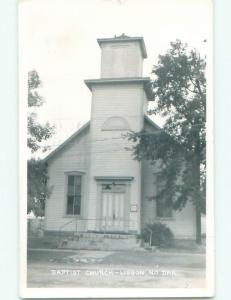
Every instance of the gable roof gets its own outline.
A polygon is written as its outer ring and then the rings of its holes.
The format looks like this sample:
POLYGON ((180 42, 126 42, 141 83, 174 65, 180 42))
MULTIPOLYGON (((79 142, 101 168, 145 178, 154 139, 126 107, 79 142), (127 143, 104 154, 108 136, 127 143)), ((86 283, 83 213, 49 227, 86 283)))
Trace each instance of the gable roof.
POLYGON ((156 128, 154 129, 161 130, 163 129, 160 127, 146 115, 144 115, 144 120, 150 125, 154 127, 156 128))
POLYGON ((46 162, 58 152, 62 149, 74 139, 78 136, 86 129, 90 126, 90 121, 89 121, 86 123, 81 127, 73 134, 68 138, 61 144, 47 155, 43 160, 45 162, 46 162))
MULTIPOLYGON (((46 162, 61 150, 72 141, 82 133, 83 133, 85 129, 87 129, 90 125, 90 121, 84 124, 84 125, 68 138, 61 144, 47 155, 43 160, 43 162, 46 162)), ((144 119, 145 121, 156 129, 159 130, 161 130, 162 129, 146 115, 144 115, 144 119)))

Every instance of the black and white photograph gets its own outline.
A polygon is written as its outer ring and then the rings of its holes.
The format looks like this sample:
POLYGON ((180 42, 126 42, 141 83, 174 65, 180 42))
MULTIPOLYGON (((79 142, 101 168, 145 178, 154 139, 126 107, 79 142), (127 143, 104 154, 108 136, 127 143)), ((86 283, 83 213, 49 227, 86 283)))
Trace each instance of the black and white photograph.
POLYGON ((143 297, 212 297, 214 292, 213 244, 214 240, 213 217, 213 149, 212 40, 212 2, 207 0, 26 0, 19 3, 19 59, 20 177, 20 296, 27 298, 143 297))

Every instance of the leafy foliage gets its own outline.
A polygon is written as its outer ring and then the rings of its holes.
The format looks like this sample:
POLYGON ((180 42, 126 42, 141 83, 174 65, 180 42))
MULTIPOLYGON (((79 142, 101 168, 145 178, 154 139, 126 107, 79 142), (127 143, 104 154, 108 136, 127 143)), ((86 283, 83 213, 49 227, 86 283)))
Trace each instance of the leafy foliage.
POLYGON ((156 223, 148 224, 143 228, 141 235, 141 237, 145 243, 151 243, 151 246, 168 247, 171 245, 174 236, 173 234, 169 227, 165 224, 160 222, 154 222, 156 223))
POLYGON ((46 198, 50 195, 52 189, 48 189, 47 184, 46 185, 48 178, 47 172, 47 168, 43 161, 38 159, 32 159, 28 161, 27 170, 27 175, 28 203, 28 207, 27 211, 29 214, 32 210, 36 217, 37 216, 43 216, 44 214, 45 202, 46 198))
POLYGON ((44 103, 44 99, 38 94, 37 90, 41 85, 42 84, 38 74, 35 70, 33 70, 28 73, 28 105, 29 107, 34 106, 40 106, 44 103))
MULTIPOLYGON (((37 72, 35 70, 28 72, 28 107, 30 111, 27 118, 27 126, 28 130, 27 143, 28 147, 31 151, 33 153, 41 149, 45 151, 49 148, 42 146, 42 142, 48 139, 53 135, 54 131, 54 126, 51 126, 48 122, 43 125, 39 124, 37 120, 37 113, 32 109, 39 107, 44 104, 44 100, 38 93, 38 88, 41 87, 41 81, 37 72)), ((50 192, 47 187, 46 184, 48 178, 47 173, 47 166, 39 159, 33 159, 28 160, 27 171, 27 187, 28 213, 32 211, 37 216, 44 216, 45 199, 49 196, 50 192)))
POLYGON ((206 65, 205 58, 201 58, 199 53, 195 49, 189 50, 187 45, 178 40, 171 43, 171 47, 164 56, 160 54, 158 64, 154 66, 152 71, 153 79, 151 83, 154 97, 154 107, 149 112, 149 114, 159 115, 165 119, 165 123, 162 130, 156 131, 152 133, 144 131, 138 132, 133 132, 129 135, 129 139, 133 141, 133 153, 135 158, 139 160, 146 159, 155 165, 158 161, 160 173, 159 176, 163 182, 162 188, 156 197, 165 198, 167 202, 171 202, 174 208, 179 210, 183 208, 188 200, 192 200, 196 206, 198 214, 205 209, 206 151, 206 86, 205 71, 206 65))
MULTIPOLYGON (((42 149, 46 151, 48 147, 42 147, 41 144, 43 141, 48 139, 53 135, 54 131, 54 126, 52 126, 47 122, 46 124, 42 125, 38 123, 37 118, 37 112, 33 111, 28 114, 28 133, 27 144, 32 153, 33 153, 42 148, 42 149)), ((39 95, 37 90, 41 85, 41 81, 38 74, 35 70, 28 72, 28 107, 30 108, 39 107, 44 103, 44 99, 39 95)))

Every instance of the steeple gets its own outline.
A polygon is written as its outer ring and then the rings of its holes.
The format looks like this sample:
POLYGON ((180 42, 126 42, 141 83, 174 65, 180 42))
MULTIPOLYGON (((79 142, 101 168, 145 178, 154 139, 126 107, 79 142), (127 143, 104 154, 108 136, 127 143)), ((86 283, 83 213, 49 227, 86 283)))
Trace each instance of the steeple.
POLYGON ((98 43, 102 50, 101 55, 101 78, 110 78, 141 77, 142 74, 143 59, 147 57, 146 48, 144 42, 143 37, 130 37, 124 34, 117 36, 115 34, 114 38, 107 38, 97 39, 98 43))
MULTIPOLYGON (((101 76, 97 79, 89 79, 84 81, 92 93, 91 119, 90 128, 90 140, 93 141, 90 145, 90 165, 88 181, 90 186, 88 198, 89 199, 88 208, 89 217, 93 220, 99 219, 97 215, 100 205, 103 206, 100 218, 104 218, 107 210, 111 215, 111 210, 116 209, 117 204, 113 204, 109 198, 105 200, 100 196, 103 188, 104 182, 115 181, 119 182, 125 190, 126 195, 121 205, 120 211, 122 211, 126 220, 132 220, 131 224, 129 223, 124 224, 123 230, 130 232, 139 232, 140 209, 141 205, 140 199, 141 191, 141 163, 133 159, 131 153, 125 149, 131 147, 131 141, 124 139, 124 134, 129 131, 140 132, 144 127, 144 112, 146 108, 149 97, 149 91, 148 84, 150 80, 148 77, 142 77, 142 68, 143 60, 147 55, 143 39, 142 37, 129 37, 124 34, 110 38, 97 39, 98 43, 101 48, 101 76), (137 208, 135 212, 131 212, 130 206, 134 206, 137 208)), ((98 225, 93 222, 89 225, 89 230, 96 230, 98 225)))

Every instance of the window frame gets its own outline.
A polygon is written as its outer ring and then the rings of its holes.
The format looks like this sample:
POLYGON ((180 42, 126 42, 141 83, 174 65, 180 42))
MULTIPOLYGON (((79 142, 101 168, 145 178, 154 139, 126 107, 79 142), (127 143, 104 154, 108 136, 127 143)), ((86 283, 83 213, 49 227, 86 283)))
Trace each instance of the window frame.
POLYGON ((158 213, 159 209, 158 208, 159 203, 158 205, 158 200, 156 200, 156 218, 160 220, 172 220, 173 218, 173 208, 170 208, 170 215, 168 216, 165 215, 166 209, 166 201, 163 201, 162 207, 161 207, 163 215, 164 216, 159 216, 158 213))
MULTIPOLYGON (((159 209, 158 208, 158 201, 159 200, 155 199, 156 216, 156 219, 161 221, 168 220, 173 220, 175 219, 173 207, 171 209, 171 215, 169 216, 165 216, 165 215, 164 211, 165 213, 166 204, 166 200, 162 201, 165 203, 162 204, 163 216, 159 216, 158 213, 159 209)), ((156 193, 156 194, 158 193, 159 183, 160 182, 158 174, 159 172, 153 174, 155 177, 156 193)))
POLYGON ((64 217, 79 218, 81 218, 83 214, 83 208, 84 190, 84 177, 85 173, 84 172, 76 171, 68 171, 70 172, 65 172, 65 194, 64 198, 65 198, 64 204, 65 202, 64 209, 64 217), (69 197, 68 190, 68 180, 69 176, 80 176, 81 180, 81 184, 80 201, 80 213, 78 214, 69 214, 68 211, 68 195, 69 197))

